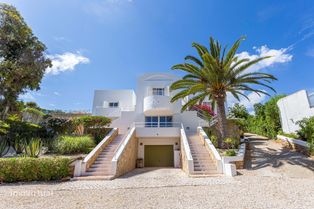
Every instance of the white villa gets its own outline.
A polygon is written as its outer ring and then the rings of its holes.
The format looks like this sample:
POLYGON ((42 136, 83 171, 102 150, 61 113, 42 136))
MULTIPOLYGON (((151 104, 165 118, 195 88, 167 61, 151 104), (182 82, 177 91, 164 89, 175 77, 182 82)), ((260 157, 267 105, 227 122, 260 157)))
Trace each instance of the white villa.
POLYGON ((184 103, 182 100, 174 103, 170 103, 171 96, 175 94, 169 91, 169 86, 175 81, 179 79, 176 75, 159 73, 157 74, 152 73, 141 76, 138 80, 136 93, 132 90, 96 90, 94 96, 92 114, 96 115, 109 117, 113 120, 111 126, 119 128, 119 133, 123 134, 134 125, 139 128, 145 128, 143 129, 137 129, 140 131, 139 135, 145 137, 173 137, 178 136, 178 127, 184 126, 186 130, 196 130, 196 129, 200 122, 205 122, 198 117, 196 111, 186 111, 181 113, 181 108, 184 103), (167 128, 165 129, 157 129, 159 128, 167 128), (148 130, 147 127, 151 127, 148 130))
POLYGON ((292 133, 296 132, 299 128, 298 124, 296 123, 304 118, 307 118, 313 116, 314 116, 314 92, 310 93, 305 90, 301 90, 297 92, 296 92, 281 99, 277 102, 277 104, 280 110, 280 115, 282 128, 283 132, 288 133, 292 133))
MULTIPOLYGON (((112 120, 111 126, 112 130, 82 162, 81 169, 77 176, 85 176, 86 178, 98 176, 111 179, 124 174, 132 170, 137 167, 168 167, 181 168, 189 175, 220 175, 224 173, 228 175, 234 175, 235 171, 235 165, 227 163, 223 164, 221 157, 201 127, 210 124, 202 119, 200 113, 194 110, 181 112, 181 108, 185 103, 188 98, 171 103, 170 101, 174 93, 169 90, 170 85, 180 78, 174 75, 162 73, 150 73, 142 76, 138 79, 136 91, 130 90, 95 90, 94 96, 92 115, 110 117, 112 120)), ((208 100, 203 103, 209 104, 208 100)))

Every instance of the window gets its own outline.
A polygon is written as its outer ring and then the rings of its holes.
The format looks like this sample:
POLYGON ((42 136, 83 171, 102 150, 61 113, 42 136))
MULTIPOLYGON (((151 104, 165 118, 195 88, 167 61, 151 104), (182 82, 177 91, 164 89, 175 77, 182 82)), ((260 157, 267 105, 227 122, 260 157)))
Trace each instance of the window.
POLYGON ((109 102, 109 107, 112 108, 117 108, 119 105, 119 103, 117 102, 109 102))
POLYGON ((172 127, 172 116, 146 116, 145 119, 145 127, 172 127))
POLYGON ((164 89, 165 90, 164 88, 153 88, 152 90, 152 94, 155 95, 159 95, 164 96, 164 91, 165 93, 164 89))
POLYGON ((145 119, 145 127, 158 127, 158 116, 146 116, 145 119))
POLYGON ((159 121, 160 127, 172 127, 172 116, 160 116, 160 120, 159 121))

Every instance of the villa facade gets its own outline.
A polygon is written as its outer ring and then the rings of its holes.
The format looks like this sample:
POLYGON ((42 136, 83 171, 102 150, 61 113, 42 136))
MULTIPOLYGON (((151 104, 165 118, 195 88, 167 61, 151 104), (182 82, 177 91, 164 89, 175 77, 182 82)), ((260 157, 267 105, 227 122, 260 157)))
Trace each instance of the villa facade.
POLYGON ((138 79, 136 91, 130 90, 95 90, 92 115, 105 116, 112 119, 111 127, 119 129, 119 134, 124 135, 134 127, 136 130, 136 137, 138 138, 137 159, 143 159, 145 167, 164 166, 169 167, 181 167, 180 158, 180 147, 181 127, 187 132, 196 133, 198 125, 208 123, 199 117, 198 111, 187 111, 181 112, 181 108, 185 101, 181 100, 171 103, 170 101, 175 92, 170 92, 170 85, 180 78, 174 75, 161 73, 153 73, 143 75, 138 79))

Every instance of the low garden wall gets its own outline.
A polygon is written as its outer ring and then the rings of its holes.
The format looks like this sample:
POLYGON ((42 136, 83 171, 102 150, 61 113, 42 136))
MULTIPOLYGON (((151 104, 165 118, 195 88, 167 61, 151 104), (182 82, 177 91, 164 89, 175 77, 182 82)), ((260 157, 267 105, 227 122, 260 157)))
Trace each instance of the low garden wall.
POLYGON ((282 143, 284 147, 288 148, 309 156, 310 155, 310 151, 308 143, 306 141, 298 140, 300 139, 295 139, 281 135, 277 135, 277 139, 282 143))
POLYGON ((183 171, 188 174, 192 174, 194 170, 193 160, 189 146, 187 138, 185 133, 184 128, 181 128, 180 133, 180 138, 181 162, 181 166, 183 171))
POLYGON ((202 127, 198 127, 198 133, 200 137, 204 143, 211 157, 214 161, 216 165, 218 173, 223 173, 222 160, 222 159, 217 150, 205 132, 202 127))
POLYGON ((244 164, 246 149, 246 142, 245 144, 244 142, 239 145, 239 149, 237 155, 235 156, 226 156, 222 157, 222 160, 224 164, 231 163, 235 164, 236 169, 242 169, 244 168, 244 164))
POLYGON ((126 133, 126 137, 123 141, 123 142, 119 147, 115 155, 112 160, 112 170, 114 177, 118 177, 126 173, 131 171, 136 168, 136 163, 138 152, 138 139, 136 136, 136 130, 134 126, 130 131, 126 133))

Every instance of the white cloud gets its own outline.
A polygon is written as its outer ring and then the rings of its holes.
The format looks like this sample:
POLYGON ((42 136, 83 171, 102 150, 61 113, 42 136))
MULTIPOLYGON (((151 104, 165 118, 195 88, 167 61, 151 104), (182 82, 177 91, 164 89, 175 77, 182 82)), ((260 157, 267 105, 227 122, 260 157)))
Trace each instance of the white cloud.
POLYGON ((36 100, 32 93, 28 92, 27 93, 20 95, 19 98, 20 100, 31 101, 35 101, 36 100))
POLYGON ((60 93, 55 91, 55 92, 52 93, 55 94, 53 95, 60 96, 60 93))
POLYGON ((62 54, 48 55, 48 56, 52 61, 52 67, 46 69, 46 74, 49 74, 56 75, 62 72, 69 71, 73 71, 78 64, 86 64, 90 62, 90 61, 87 57, 83 56, 79 53, 75 53, 67 52, 62 54))
POLYGON ((253 72, 258 71, 267 67, 270 67, 277 63, 286 63, 291 61, 293 57, 292 55, 288 53, 290 49, 291 48, 271 49, 266 46, 268 45, 264 45, 258 48, 256 47, 253 47, 257 54, 250 54, 249 52, 245 51, 238 54, 237 55, 239 59, 247 58, 251 60, 267 56, 271 56, 270 58, 266 59, 263 60, 249 68, 248 68, 246 72, 253 72))
POLYGON ((234 104, 238 103, 245 106, 249 111, 253 110, 254 103, 255 104, 260 103, 264 101, 266 97, 266 95, 262 94, 259 95, 253 92, 250 93, 246 95, 249 99, 249 100, 246 98, 241 96, 239 101, 229 93, 227 95, 228 106, 232 107, 234 104))
POLYGON ((121 12, 123 7, 129 5, 135 1, 133 0, 104 0, 100 1, 89 1, 88 4, 84 6, 84 8, 87 13, 95 15, 99 17, 108 16, 121 12))

